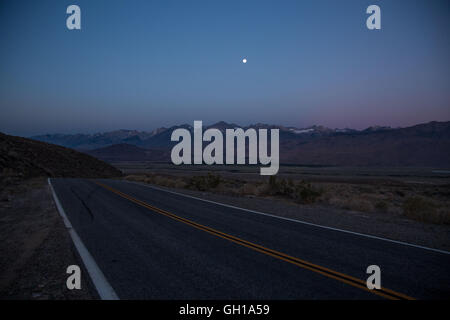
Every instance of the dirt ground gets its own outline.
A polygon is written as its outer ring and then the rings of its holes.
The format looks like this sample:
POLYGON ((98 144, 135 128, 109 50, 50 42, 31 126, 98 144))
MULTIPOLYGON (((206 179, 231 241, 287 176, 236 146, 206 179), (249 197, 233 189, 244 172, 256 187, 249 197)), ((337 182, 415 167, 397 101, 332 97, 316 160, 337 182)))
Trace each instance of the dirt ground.
POLYGON ((72 299, 93 299, 97 297, 73 245, 71 239, 55 206, 46 178, 36 178, 4 186, 0 192, 0 299, 5 300, 15 299, 34 300, 59 299, 63 300, 72 299), (66 270, 69 265, 79 265, 81 269, 81 290, 69 290, 66 286, 67 277, 66 270))

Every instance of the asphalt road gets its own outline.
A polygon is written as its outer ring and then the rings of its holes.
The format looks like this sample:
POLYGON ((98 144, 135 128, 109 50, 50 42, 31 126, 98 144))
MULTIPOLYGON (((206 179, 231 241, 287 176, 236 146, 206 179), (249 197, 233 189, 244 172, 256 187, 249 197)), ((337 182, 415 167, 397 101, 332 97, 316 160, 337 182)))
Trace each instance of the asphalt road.
POLYGON ((50 179, 55 191, 65 212, 73 227, 120 299, 390 299, 411 297, 418 299, 450 299, 450 255, 424 249, 294 222, 206 202, 129 182, 113 180, 50 179), (369 265, 378 265, 381 269, 381 290, 368 290, 364 284, 368 276, 366 270, 369 265))

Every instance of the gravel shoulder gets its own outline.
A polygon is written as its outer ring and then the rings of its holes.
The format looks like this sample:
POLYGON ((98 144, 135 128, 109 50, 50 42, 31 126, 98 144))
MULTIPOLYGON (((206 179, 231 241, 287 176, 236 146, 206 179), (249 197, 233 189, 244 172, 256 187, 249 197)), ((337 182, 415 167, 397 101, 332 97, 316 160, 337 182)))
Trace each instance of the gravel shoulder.
POLYGON ((55 206, 46 178, 36 178, 1 187, 0 195, 0 299, 4 300, 17 299, 21 300, 72 299, 93 299, 97 298, 95 291, 90 283, 81 261, 72 243, 71 239, 55 206), (76 264, 82 268, 81 284, 82 288, 78 290, 69 290, 66 286, 67 277, 66 270, 68 266, 76 264))
POLYGON ((450 226, 420 222, 405 218, 399 215, 379 213, 368 213, 325 207, 318 205, 301 205, 288 200, 284 200, 272 198, 266 198, 250 196, 234 196, 176 188, 172 188, 157 186, 156 187, 217 202, 266 213, 322 225, 371 235, 428 247, 443 250, 450 251, 450 226))

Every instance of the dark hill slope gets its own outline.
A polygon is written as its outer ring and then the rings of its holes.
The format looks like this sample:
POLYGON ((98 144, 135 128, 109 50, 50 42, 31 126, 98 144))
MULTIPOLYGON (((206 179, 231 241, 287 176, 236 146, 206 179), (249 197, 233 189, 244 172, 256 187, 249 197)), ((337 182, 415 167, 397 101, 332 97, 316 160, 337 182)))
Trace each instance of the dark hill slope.
POLYGON ((57 177, 103 178, 114 177, 121 176, 121 172, 112 166, 89 155, 78 152, 68 148, 24 138, 7 135, 0 133, 0 180, 15 179, 19 178, 23 179, 40 176, 57 177))

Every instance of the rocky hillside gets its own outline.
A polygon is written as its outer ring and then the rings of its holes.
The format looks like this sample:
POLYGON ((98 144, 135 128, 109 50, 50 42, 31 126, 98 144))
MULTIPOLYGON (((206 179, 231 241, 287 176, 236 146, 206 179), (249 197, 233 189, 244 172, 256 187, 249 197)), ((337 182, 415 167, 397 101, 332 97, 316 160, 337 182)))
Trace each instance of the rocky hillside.
POLYGON ((0 133, 0 181, 5 182, 12 180, 23 179, 40 176, 57 177, 107 178, 121 176, 121 172, 112 166, 91 156, 74 150, 59 146, 24 138, 7 135, 0 133))

